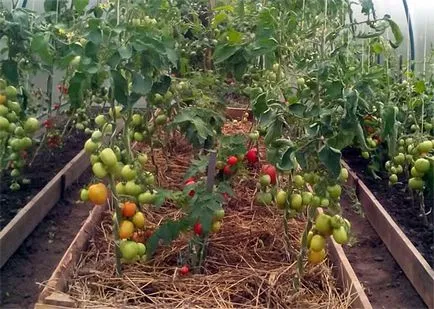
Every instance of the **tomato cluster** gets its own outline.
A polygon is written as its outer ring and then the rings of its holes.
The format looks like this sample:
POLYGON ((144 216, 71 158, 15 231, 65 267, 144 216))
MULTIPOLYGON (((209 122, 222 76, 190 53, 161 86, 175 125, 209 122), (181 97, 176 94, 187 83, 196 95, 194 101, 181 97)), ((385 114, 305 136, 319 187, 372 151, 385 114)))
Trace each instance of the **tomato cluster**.
POLYGON ((12 182, 10 186, 11 190, 20 190, 20 183, 28 183, 29 180, 21 177, 21 170, 25 165, 27 156, 27 152, 33 144, 33 137, 40 126, 39 122, 36 118, 28 117, 19 102, 18 90, 13 85, 8 85, 4 80, 0 79, 0 139, 2 147, 0 150, 1 155, 0 159, 0 163, 3 171, 3 166, 10 169, 10 175, 12 178, 12 182))

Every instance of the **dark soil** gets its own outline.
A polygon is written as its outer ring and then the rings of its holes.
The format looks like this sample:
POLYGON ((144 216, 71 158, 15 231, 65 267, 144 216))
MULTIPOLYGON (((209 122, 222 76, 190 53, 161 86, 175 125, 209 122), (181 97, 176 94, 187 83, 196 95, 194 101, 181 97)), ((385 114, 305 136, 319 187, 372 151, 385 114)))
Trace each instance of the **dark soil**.
POLYGON ((250 108, 250 99, 244 95, 233 92, 228 92, 230 93, 225 94, 224 98, 226 106, 230 107, 245 108, 247 109, 250 108))
POLYGON ((43 148, 36 157, 31 167, 26 167, 23 171, 24 176, 32 181, 26 185, 22 184, 20 191, 12 191, 8 188, 11 182, 9 176, 5 175, 0 182, 0 230, 4 228, 15 216, 19 211, 23 207, 64 167, 67 162, 74 158, 82 149, 86 136, 83 132, 74 132, 70 134, 67 134, 61 147, 53 149, 43 148))
MULTIPOLYGON (((367 167, 368 161, 362 158, 357 150, 350 150, 343 151, 344 159, 373 193, 382 205, 387 211, 426 260, 433 268, 434 250, 434 239, 433 235, 434 231, 432 223, 432 215, 428 216, 430 223, 428 226, 424 226, 422 218, 418 206, 413 206, 411 200, 409 193, 405 190, 406 184, 397 184, 392 187, 388 186, 388 176, 380 174, 381 180, 374 179, 367 167)), ((428 210, 433 207, 433 201, 429 199, 425 199, 426 209, 428 210)))
POLYGON ((374 308, 411 308, 413 309, 426 308, 426 306, 404 274, 366 218, 355 213, 352 208, 348 198, 340 200, 344 216, 349 219, 352 225, 352 238, 349 246, 344 246, 344 250, 358 278, 365 289, 370 302, 374 308))
POLYGON ((65 198, 57 203, 44 219, 2 268, 0 272, 0 308, 33 308, 42 289, 38 284, 48 280, 69 245, 88 216, 91 209, 89 205, 75 202, 78 198, 80 189, 88 182, 91 175, 89 170, 80 177, 78 181, 65 192, 65 198))

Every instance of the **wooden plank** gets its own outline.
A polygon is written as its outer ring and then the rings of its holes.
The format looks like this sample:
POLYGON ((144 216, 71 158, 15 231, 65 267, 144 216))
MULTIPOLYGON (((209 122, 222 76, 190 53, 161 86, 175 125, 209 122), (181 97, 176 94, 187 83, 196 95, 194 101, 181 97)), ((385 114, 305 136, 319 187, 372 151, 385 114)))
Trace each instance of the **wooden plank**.
POLYGON ((42 220, 62 196, 64 189, 72 184, 84 171, 90 164, 83 149, 83 151, 78 154, 59 172, 52 179, 31 201, 25 205, 0 233, 0 269, 26 238, 42 220))
MULTIPOLYGON (((88 243, 102 219, 104 212, 108 207, 107 203, 103 206, 95 206, 87 219, 68 248, 51 276, 45 286, 39 297, 38 303, 57 304, 55 299, 57 299, 54 293, 62 292, 66 290, 68 277, 69 279, 81 254, 87 247, 88 243)), ((62 302, 62 305, 65 306, 66 302, 62 302)), ((70 302, 70 306, 75 307, 74 306, 70 302)))
POLYGON ((90 165, 90 161, 88 155, 84 152, 86 151, 82 150, 59 172, 65 174, 65 178, 64 183, 66 189, 68 187, 77 180, 90 165))
MULTIPOLYGON (((359 280, 343 250, 342 246, 338 244, 334 241, 332 237, 328 237, 328 243, 329 255, 332 261, 334 266, 335 274, 337 277, 338 281, 345 291, 350 293, 354 298, 350 308, 365 309, 371 309, 373 308, 359 280)), ((323 213, 322 209, 318 207, 317 212, 319 213, 323 213)))
POLYGON ((250 109, 251 108, 244 108, 228 107, 225 112, 227 117, 232 119, 236 119, 241 120, 243 117, 244 113, 248 112, 249 114, 248 120, 252 120, 252 113, 250 109))
POLYGON ((349 183, 356 187, 356 191, 363 208, 366 217, 386 246, 393 257, 400 266, 411 283, 429 308, 434 308, 434 271, 413 244, 394 221, 374 195, 362 181, 357 176, 346 163, 342 163, 349 171, 349 183))
POLYGON ((23 208, 18 213, 7 225, 0 233, 0 267, 2 267, 13 253, 18 249, 21 244, 40 222, 57 202, 61 195, 61 174, 58 174, 23 208))

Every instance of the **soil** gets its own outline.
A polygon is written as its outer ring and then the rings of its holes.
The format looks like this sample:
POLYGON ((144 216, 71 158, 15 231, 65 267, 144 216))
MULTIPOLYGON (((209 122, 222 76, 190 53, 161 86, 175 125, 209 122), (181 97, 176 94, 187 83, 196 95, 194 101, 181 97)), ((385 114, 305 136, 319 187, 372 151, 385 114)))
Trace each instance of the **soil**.
POLYGON ((2 268, 0 272, 0 307, 5 309, 8 308, 32 308, 36 302, 42 288, 39 284, 49 279, 52 273, 75 236, 89 214, 90 206, 82 203, 76 202, 80 190, 88 181, 91 176, 90 171, 86 171, 65 193, 65 198, 57 203, 43 220, 2 268))
POLYGON ((0 183, 0 205, 3 205, 0 209, 0 230, 4 228, 15 216, 47 183, 82 149, 86 136, 83 132, 76 131, 66 135, 64 143, 61 147, 54 149, 43 148, 36 157, 31 167, 26 167, 23 171, 24 177, 30 179, 30 183, 26 185, 22 184, 20 191, 12 191, 8 188, 11 182, 9 176, 5 174, 0 183))
MULTIPOLYGON (((343 152, 344 159, 373 193, 382 205, 387 211, 426 260, 433 267, 434 258, 433 254, 434 246, 432 216, 428 216, 429 226, 424 226, 422 217, 418 207, 413 207, 409 193, 405 191, 406 185, 404 179, 402 184, 398 183, 391 188, 388 184, 388 175, 379 173, 381 180, 375 180, 368 170, 368 161, 362 158, 357 150, 348 149, 343 152)), ((425 198, 426 210, 432 209, 433 205, 433 201, 425 198)))
POLYGON ((230 93, 225 94, 224 98, 226 106, 231 107, 243 108, 250 109, 250 99, 244 95, 233 92, 228 92, 230 93))
POLYGON ((366 218, 361 215, 355 213, 352 209, 349 198, 345 197, 341 202, 344 217, 350 220, 352 227, 352 237, 349 245, 344 247, 344 251, 361 283, 364 287, 369 300, 374 308, 412 308, 417 309, 426 307, 424 303, 407 278, 389 252, 380 238, 366 218))

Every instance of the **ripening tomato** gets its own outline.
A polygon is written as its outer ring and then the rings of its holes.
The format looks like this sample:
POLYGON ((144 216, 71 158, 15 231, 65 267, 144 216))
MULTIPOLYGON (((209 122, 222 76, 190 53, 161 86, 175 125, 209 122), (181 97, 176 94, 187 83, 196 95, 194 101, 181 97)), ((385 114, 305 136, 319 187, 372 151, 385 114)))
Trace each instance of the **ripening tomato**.
POLYGON ((225 214, 225 212, 223 208, 220 209, 214 212, 214 220, 217 221, 222 220, 225 214))
POLYGON ((88 189, 88 197, 90 202, 97 205, 101 205, 105 203, 108 197, 108 190, 106 186, 102 183, 92 184, 88 189))
POLYGON ((126 217, 133 217, 137 210, 137 207, 135 203, 131 202, 127 201, 129 202, 125 202, 122 207, 122 215, 126 217))
POLYGON ((261 186, 265 187, 270 185, 271 183, 271 178, 268 174, 260 176, 259 181, 261 185, 261 186))
POLYGON ((216 233, 220 231, 222 226, 222 222, 220 221, 216 221, 212 224, 211 228, 211 232, 216 233))
POLYGON ((237 165, 238 159, 236 156, 230 156, 227 160, 227 164, 230 166, 234 166, 236 163, 237 165))
POLYGON ((273 165, 269 164, 265 164, 262 168, 262 173, 269 175, 271 179, 271 184, 276 184, 277 180, 277 173, 276 169, 273 165))
POLYGON ((286 203, 288 195, 286 191, 282 190, 281 190, 277 193, 276 198, 276 203, 278 207, 278 208, 282 209, 285 208, 286 203))
POLYGON ((181 276, 182 274, 183 276, 188 274, 189 273, 189 269, 188 265, 185 265, 181 267, 179 273, 180 271, 181 276))
POLYGON ((317 251, 309 250, 308 259, 309 262, 313 264, 318 264, 324 260, 326 255, 326 253, 324 249, 323 249, 319 251, 317 251))
POLYGON ((297 193, 292 193, 290 197, 290 207, 298 211, 302 209, 303 204, 302 203, 302 197, 301 195, 297 193))
POLYGON ((318 235, 314 235, 311 240, 310 247, 311 250, 318 252, 324 249, 325 247, 325 239, 323 236, 316 234, 318 235))
POLYGON ((137 211, 131 219, 136 228, 143 229, 146 223, 146 219, 143 213, 139 211, 137 211))
POLYGON ((131 237, 133 235, 134 231, 134 225, 131 221, 127 220, 124 220, 120 223, 119 228, 119 237, 122 239, 127 239, 131 237))
POLYGON ((202 226, 202 224, 198 222, 196 223, 195 224, 193 228, 195 234, 199 236, 201 235, 203 231, 202 226))

